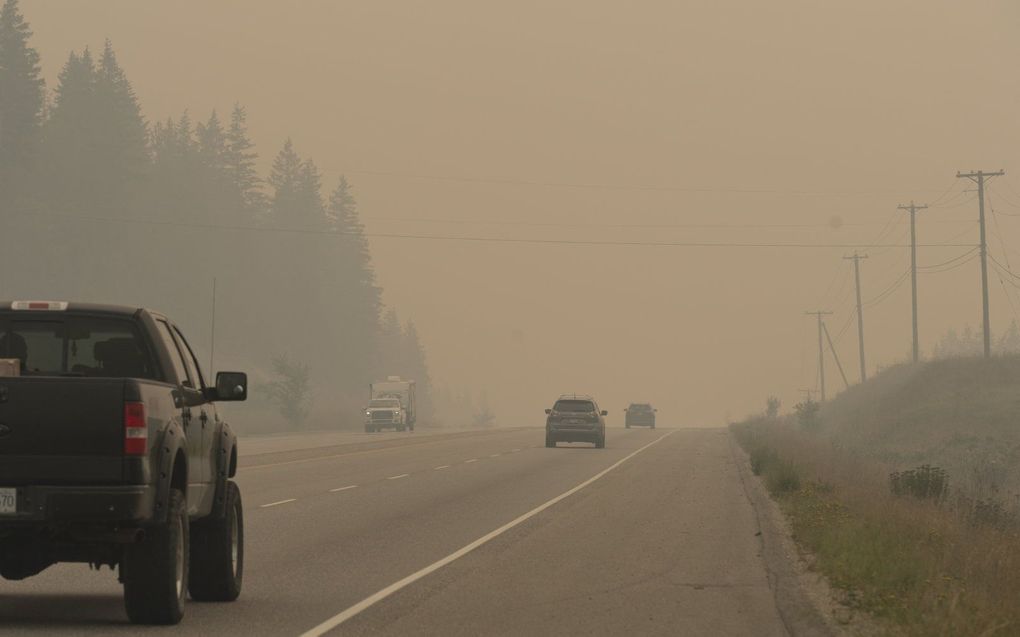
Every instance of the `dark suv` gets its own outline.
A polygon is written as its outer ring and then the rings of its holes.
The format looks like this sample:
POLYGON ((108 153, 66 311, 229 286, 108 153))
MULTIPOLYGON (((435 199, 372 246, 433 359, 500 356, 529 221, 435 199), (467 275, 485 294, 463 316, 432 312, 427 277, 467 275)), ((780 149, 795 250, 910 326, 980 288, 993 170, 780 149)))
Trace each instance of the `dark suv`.
POLYGON ((650 404, 644 403, 632 403, 625 410, 625 425, 627 429, 633 426, 646 426, 655 429, 656 411, 650 404))
POLYGON ((551 409, 546 409, 547 418, 546 429, 546 447, 555 447, 558 442, 591 442, 598 448, 605 448, 605 418, 607 411, 600 410, 594 399, 588 396, 572 395, 564 395, 559 398, 551 409))

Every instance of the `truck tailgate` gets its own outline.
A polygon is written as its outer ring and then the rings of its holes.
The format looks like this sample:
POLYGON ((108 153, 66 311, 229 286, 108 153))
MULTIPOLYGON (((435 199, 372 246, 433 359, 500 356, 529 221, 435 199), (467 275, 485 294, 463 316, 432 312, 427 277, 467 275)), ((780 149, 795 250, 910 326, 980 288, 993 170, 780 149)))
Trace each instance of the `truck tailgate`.
POLYGON ((0 378, 0 486, 16 486, 28 484, 98 484, 117 483, 123 481, 123 412, 125 381, 117 379, 45 378, 0 378))

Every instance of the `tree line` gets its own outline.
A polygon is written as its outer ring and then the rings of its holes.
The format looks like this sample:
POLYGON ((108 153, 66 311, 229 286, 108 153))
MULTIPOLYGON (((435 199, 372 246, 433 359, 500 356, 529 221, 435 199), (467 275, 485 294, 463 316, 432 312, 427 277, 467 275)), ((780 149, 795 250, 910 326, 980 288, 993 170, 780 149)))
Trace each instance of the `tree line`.
POLYGON ((259 173, 258 151, 248 132, 247 110, 240 105, 195 119, 187 112, 149 122, 109 40, 97 54, 87 48, 69 54, 51 91, 42 78, 39 53, 31 47, 31 31, 15 0, 5 0, 0 16, 0 297, 53 297, 154 307, 172 315, 207 356, 215 350, 215 366, 248 368, 253 377, 252 428, 356 426, 371 380, 396 374, 417 380, 423 418, 431 416, 430 383, 425 353, 414 326, 383 305, 351 184, 342 176, 324 193, 324 178, 313 160, 301 156, 290 139, 284 141, 265 176, 259 173), (305 409, 296 412, 274 391, 262 391, 262 400, 277 403, 277 414, 260 422, 254 414, 266 412, 256 389, 294 385, 295 378, 280 378, 289 369, 303 375, 305 409))

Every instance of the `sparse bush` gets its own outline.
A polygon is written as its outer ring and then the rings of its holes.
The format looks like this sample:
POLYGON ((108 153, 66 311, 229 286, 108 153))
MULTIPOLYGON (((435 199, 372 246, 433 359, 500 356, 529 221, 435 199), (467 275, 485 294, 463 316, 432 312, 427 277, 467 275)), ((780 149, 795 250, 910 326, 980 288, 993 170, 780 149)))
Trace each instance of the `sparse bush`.
POLYGON ((750 457, 750 463, 752 471, 755 475, 761 475, 767 467, 778 461, 778 457, 773 449, 760 445, 752 448, 749 453, 750 457))
POLYGON ((821 423, 820 414, 820 403, 809 399, 794 406, 798 421, 802 428, 810 430, 818 428, 821 423))
POLYGON ((899 496, 911 496, 920 500, 928 500, 940 504, 946 497, 949 487, 949 480, 947 472, 941 468, 925 464, 913 469, 890 473, 890 489, 893 494, 899 496))
POLYGON ((769 465, 765 473, 765 477, 766 485, 771 492, 777 495, 799 491, 801 484, 801 480, 799 472, 796 466, 789 462, 782 460, 778 458, 769 465))
POLYGON ((277 379, 267 384, 262 388, 262 392, 276 405, 280 413, 291 426, 298 427, 303 425, 308 415, 311 404, 310 375, 308 364, 292 361, 285 353, 274 357, 272 361, 272 367, 277 379))

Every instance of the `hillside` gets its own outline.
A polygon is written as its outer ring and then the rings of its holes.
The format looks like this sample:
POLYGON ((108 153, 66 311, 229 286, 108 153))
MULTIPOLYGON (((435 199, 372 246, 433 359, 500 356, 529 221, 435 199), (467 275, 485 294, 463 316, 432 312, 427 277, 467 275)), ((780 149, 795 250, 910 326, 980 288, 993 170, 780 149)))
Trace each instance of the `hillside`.
POLYGON ((865 383, 850 388, 822 407, 820 433, 831 438, 838 447, 861 452, 898 468, 932 464, 946 469, 954 486, 969 491, 987 494, 991 491, 1012 504, 1020 493, 1020 356, 1004 356, 990 359, 968 358, 939 360, 915 365, 901 365, 886 369, 865 383))

